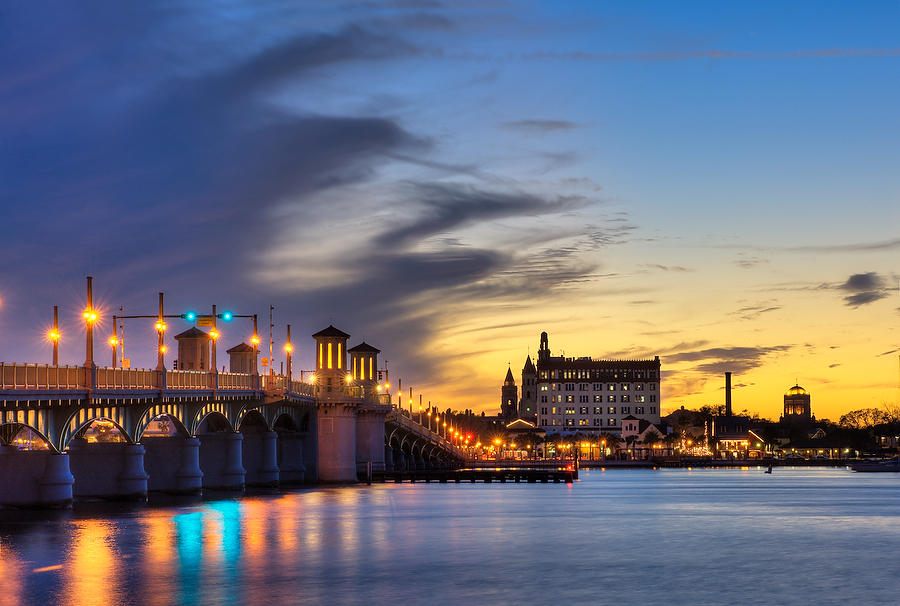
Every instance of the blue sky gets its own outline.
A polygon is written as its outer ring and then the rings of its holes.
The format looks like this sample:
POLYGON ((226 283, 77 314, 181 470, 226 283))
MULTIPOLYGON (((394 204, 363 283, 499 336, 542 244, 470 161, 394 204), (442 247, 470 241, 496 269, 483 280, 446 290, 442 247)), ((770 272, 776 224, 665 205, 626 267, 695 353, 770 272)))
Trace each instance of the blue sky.
MULTIPOLYGON (((156 292, 165 290, 171 310, 225 306, 262 314, 274 302, 279 326, 290 320, 296 334, 310 334, 330 322, 381 347, 395 372, 437 399, 461 408, 495 408, 507 361, 517 367, 544 328, 565 351, 579 355, 662 356, 667 375, 666 404, 702 404, 720 399, 720 370, 742 372, 746 406, 773 415, 783 390, 799 378, 833 417, 851 392, 865 406, 896 398, 900 181, 900 120, 900 7, 899 3, 452 2, 407 2, 22 3, 6 8, 0 26, 0 169, 6 268, 0 276, 0 333, 7 360, 45 361, 49 352, 43 337, 52 304, 63 306, 63 362, 81 362, 78 334, 84 275, 93 274, 106 309, 153 310, 156 292)), ((153 330, 130 326, 135 365, 153 365, 153 330)), ((299 365, 311 366, 311 350, 300 342, 299 365)), ((237 326, 225 339, 247 338, 237 326)))

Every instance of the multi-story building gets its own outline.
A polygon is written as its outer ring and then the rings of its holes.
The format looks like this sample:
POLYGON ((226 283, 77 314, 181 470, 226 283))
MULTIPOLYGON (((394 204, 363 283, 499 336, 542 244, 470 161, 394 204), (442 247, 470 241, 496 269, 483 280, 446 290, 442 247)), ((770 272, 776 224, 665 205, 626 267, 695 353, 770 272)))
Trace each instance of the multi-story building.
POLYGON ((651 360, 595 360, 590 357, 571 358, 551 355, 547 332, 542 332, 536 367, 531 363, 530 355, 523 370, 523 396, 520 402, 520 411, 532 407, 539 427, 548 433, 585 432, 600 432, 621 433, 621 420, 629 416, 655 424, 660 424, 661 397, 660 382, 660 361, 658 356, 651 360), (533 388, 533 399, 526 396, 528 386, 533 388), (534 379, 530 385, 528 379, 534 379))

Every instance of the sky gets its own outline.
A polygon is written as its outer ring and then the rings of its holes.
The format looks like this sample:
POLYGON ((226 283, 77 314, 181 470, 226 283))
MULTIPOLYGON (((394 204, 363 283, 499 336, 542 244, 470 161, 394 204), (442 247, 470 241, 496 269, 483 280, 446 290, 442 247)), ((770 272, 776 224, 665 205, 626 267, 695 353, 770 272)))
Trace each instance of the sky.
MULTIPOLYGON (((734 372, 734 407, 777 419, 784 391, 797 381, 811 392, 814 415, 836 419, 845 411, 898 401, 900 210, 900 3, 551 2, 399 0, 391 2, 73 2, 11 3, 0 11, 0 231, 4 260, 0 278, 0 360, 47 363, 52 305, 60 306, 61 363, 84 363, 85 276, 92 275, 103 335, 120 305, 130 314, 156 314, 157 292, 166 292, 166 313, 223 309, 265 316, 275 304, 275 350, 284 344, 284 323, 292 324, 296 369, 313 367, 312 333, 331 324, 380 348, 392 375, 440 406, 496 413, 508 364, 517 375, 545 329, 554 355, 631 359, 661 356, 663 410, 723 403, 723 371, 734 372)), ((155 333, 151 322, 130 321, 126 328, 127 354, 136 368, 155 366, 155 333)), ((223 350, 250 337, 248 321, 237 320, 221 329, 223 350)), ((169 324, 170 337, 190 326, 176 319, 169 324)), ((95 358, 106 360, 109 348, 99 338, 95 358)))

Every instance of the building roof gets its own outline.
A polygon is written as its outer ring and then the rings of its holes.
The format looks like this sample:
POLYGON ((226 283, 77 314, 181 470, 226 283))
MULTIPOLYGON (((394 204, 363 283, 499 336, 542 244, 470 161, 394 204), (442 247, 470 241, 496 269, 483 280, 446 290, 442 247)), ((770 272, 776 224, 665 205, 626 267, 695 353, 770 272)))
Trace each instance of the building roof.
POLYGON ((195 327, 193 327, 181 333, 174 336, 175 340, 190 339, 210 339, 209 334, 195 327))
POLYGON ((252 353, 254 350, 251 346, 243 342, 227 350, 226 353, 230 354, 233 353, 241 353, 248 352, 252 353))
POLYGON ((535 429, 536 426, 534 424, 524 420, 525 419, 517 419, 506 425, 507 429, 535 429))
POLYGON ((332 325, 329 325, 328 327, 312 335, 313 338, 328 337, 348 338, 351 336, 336 328, 332 325))
POLYGON ((507 385, 511 385, 515 384, 515 381, 513 375, 511 371, 511 368, 508 368, 508 371, 506 375, 504 383, 507 385))
POLYGON ((350 353, 380 353, 380 350, 370 345, 364 341, 359 344, 347 350, 350 353))
POLYGON ((802 387, 798 385, 800 384, 796 384, 788 390, 785 395, 789 396, 800 395, 808 395, 808 392, 802 387))
POLYGON ((535 373, 536 371, 535 367, 529 355, 528 354, 525 364, 523 368, 523 372, 535 373))

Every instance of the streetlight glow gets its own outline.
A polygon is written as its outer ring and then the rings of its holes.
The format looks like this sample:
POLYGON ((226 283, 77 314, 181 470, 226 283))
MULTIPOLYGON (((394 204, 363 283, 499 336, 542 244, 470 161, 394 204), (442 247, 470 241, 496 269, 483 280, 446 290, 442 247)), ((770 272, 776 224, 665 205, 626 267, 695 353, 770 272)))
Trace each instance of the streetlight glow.
POLYGON ((98 315, 96 311, 92 309, 88 308, 83 312, 83 316, 85 320, 88 324, 92 324, 98 320, 98 315))
POLYGON ((61 338, 61 334, 56 330, 50 330, 47 335, 49 340, 56 342, 57 341, 61 338))
POLYGON ((214 329, 212 331, 211 329, 209 335, 211 339, 216 340, 220 336, 218 332, 214 329))
POLYGON ((164 322, 160 321, 155 322, 155 327, 158 332, 165 332, 167 328, 167 326, 164 322))
POLYGON ((259 344, 260 340, 256 334, 254 334, 251 338, 250 340, 253 345, 255 346, 259 344))
POLYGON ((285 352, 290 353, 293 351, 293 348, 291 344, 290 343, 286 343, 284 347, 285 352))

